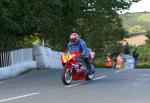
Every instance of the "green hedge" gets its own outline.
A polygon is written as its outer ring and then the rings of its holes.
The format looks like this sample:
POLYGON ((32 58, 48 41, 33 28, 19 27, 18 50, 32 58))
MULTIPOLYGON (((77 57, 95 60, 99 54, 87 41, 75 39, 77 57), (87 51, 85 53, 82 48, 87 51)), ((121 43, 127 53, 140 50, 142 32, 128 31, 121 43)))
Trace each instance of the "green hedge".
POLYGON ((139 63, 136 68, 141 68, 146 69, 150 69, 150 60, 149 62, 139 63))

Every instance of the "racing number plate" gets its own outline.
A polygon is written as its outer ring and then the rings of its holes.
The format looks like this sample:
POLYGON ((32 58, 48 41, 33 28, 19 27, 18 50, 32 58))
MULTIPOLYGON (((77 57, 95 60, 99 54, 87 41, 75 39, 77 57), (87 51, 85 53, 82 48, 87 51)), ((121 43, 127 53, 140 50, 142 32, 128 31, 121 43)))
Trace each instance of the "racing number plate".
POLYGON ((64 57, 65 60, 69 60, 69 55, 67 54, 65 54, 64 57))

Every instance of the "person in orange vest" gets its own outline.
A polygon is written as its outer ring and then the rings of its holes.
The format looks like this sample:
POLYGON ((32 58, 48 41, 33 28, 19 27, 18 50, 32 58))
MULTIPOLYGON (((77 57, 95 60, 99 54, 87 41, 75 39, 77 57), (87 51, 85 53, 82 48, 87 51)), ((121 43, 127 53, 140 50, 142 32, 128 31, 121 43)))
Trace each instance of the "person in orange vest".
POLYGON ((123 68, 123 64, 124 60, 123 54, 122 53, 120 54, 116 57, 115 68, 119 69, 123 68))
POLYGON ((110 54, 109 52, 105 58, 105 66, 108 67, 112 67, 113 66, 112 62, 112 58, 110 54))

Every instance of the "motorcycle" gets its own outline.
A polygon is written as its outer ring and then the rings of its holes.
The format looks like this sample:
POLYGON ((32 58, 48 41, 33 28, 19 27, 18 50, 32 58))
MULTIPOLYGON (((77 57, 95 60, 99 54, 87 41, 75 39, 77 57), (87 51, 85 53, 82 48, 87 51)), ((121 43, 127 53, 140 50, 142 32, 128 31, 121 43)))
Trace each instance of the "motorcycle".
MULTIPOLYGON (((76 52, 72 52, 72 53, 67 52, 63 53, 63 55, 61 57, 62 64, 64 68, 62 74, 62 81, 65 85, 69 85, 72 81, 79 80, 86 80, 88 81, 93 79, 95 75, 94 66, 93 64, 92 67, 92 72, 89 76, 88 70, 83 57, 81 53, 77 51, 76 52)), ((93 57, 92 59, 93 56, 90 56, 89 58, 92 62, 93 57)))

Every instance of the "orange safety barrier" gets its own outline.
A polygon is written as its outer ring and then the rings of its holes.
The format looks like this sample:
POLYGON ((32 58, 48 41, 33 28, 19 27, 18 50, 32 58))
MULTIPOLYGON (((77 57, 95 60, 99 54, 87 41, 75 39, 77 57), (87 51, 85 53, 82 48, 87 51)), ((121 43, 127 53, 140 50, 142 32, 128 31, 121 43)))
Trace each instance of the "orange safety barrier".
POLYGON ((112 67, 113 65, 111 61, 109 62, 105 62, 105 66, 108 67, 112 67))
POLYGON ((113 66, 112 59, 110 56, 106 56, 105 61, 105 67, 112 67, 113 66))
POLYGON ((121 69, 123 66, 123 61, 116 61, 116 68, 121 69))

